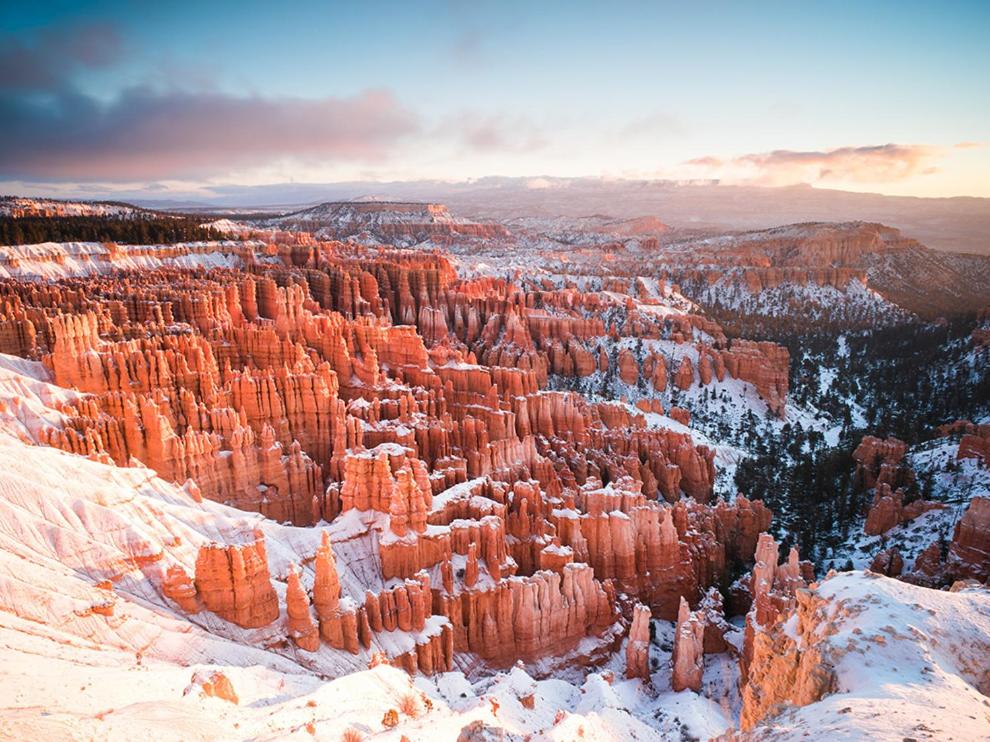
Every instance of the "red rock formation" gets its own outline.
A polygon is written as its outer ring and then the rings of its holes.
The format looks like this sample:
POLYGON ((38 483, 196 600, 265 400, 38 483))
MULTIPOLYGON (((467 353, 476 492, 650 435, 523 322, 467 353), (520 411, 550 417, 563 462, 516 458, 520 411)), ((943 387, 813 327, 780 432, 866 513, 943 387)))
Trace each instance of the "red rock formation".
POLYGON ((974 426, 975 430, 972 432, 968 432, 961 438, 957 454, 957 459, 977 459, 990 464, 990 424, 984 424, 979 426, 974 426))
MULTIPOLYGON (((684 433, 650 427, 648 414, 663 414, 664 404, 646 391, 665 392, 671 373, 682 390, 692 386, 695 364, 704 384, 725 377, 725 332, 701 315, 662 311, 675 288, 617 273, 592 290, 525 276, 458 280, 451 262, 436 251, 408 251, 329 242, 269 230, 258 234, 267 244, 106 248, 108 270, 126 255, 156 260, 217 252, 243 269, 156 269, 64 279, 33 285, 0 278, 0 347, 42 359, 58 383, 89 394, 63 407, 64 422, 40 434, 44 443, 127 467, 138 461, 182 486, 192 500, 212 499, 302 527, 342 516, 368 530, 357 537, 378 545, 380 576, 390 588, 358 596, 343 593, 328 535, 315 554, 312 598, 318 633, 299 573, 289 570, 286 589, 286 633, 299 648, 314 652, 321 641, 354 654, 389 647, 387 661, 415 672, 451 670, 454 648, 498 665, 575 651, 585 657, 617 649, 618 590, 667 619, 675 618, 682 597, 692 603, 753 556, 757 534, 769 526, 769 511, 744 499, 711 505, 716 453, 684 433), (621 402, 591 402, 579 393, 547 390, 551 378, 610 374, 637 388, 637 410, 621 402), (682 343, 674 368, 646 340, 682 343)), ((206 608, 247 628, 268 625, 279 615, 261 540, 244 546, 203 546, 193 581, 177 566, 164 574, 161 591, 187 613, 206 608)), ((774 351, 737 347, 736 371, 780 397, 774 351)), ((351 590, 370 566, 362 563, 346 581, 351 590)), ((670 415, 688 426, 688 410, 673 408, 670 415)))
POLYGON ((618 358, 618 374, 621 381, 626 384, 635 385, 639 377, 639 366, 633 354, 627 349, 620 350, 618 358))
POLYGON ((864 531, 867 535, 880 535, 885 533, 895 526, 908 522, 929 510, 943 508, 944 504, 923 500, 915 500, 907 505, 903 505, 903 491, 899 490, 892 492, 888 484, 884 482, 877 485, 873 502, 867 516, 864 531))
POLYGON ((677 692, 687 689, 697 692, 701 691, 703 672, 704 637, 705 631, 704 615, 700 612, 692 613, 686 600, 681 596, 679 607, 672 657, 672 674, 671 685, 673 690, 677 692))
POLYGON ((558 654, 572 648, 584 637, 598 635, 611 626, 616 617, 614 598, 593 576, 590 568, 583 564, 569 564, 561 574, 540 571, 529 577, 498 581, 495 585, 481 589, 470 589, 460 593, 442 596, 442 612, 453 624, 455 651, 473 651, 496 666, 509 666, 519 659, 533 659, 550 654, 558 654))
POLYGON ((796 592, 807 585, 805 563, 801 563, 796 548, 791 549, 786 563, 778 565, 778 547, 771 535, 764 533, 759 537, 751 579, 750 592, 752 599, 752 606, 746 617, 743 652, 740 658, 742 677, 746 681, 753 656, 755 639, 778 621, 781 616, 787 614, 794 606, 796 592))
POLYGON ((901 464, 907 449, 906 443, 895 438, 881 439, 871 436, 865 436, 853 453, 853 458, 857 463, 856 477, 861 486, 866 489, 871 489, 881 484, 888 484, 892 489, 913 482, 913 474, 910 469, 903 468, 901 464))
POLYGON ((683 391, 687 390, 693 385, 694 375, 691 359, 687 356, 683 356, 679 365, 678 370, 674 378, 674 382, 677 387, 683 391))
POLYGON ((733 377, 753 384, 771 411, 779 417, 784 418, 788 390, 789 366, 789 353, 786 347, 769 342, 756 342, 736 339, 730 344, 730 349, 721 353, 721 358, 729 374, 733 377))
POLYGON ((954 579, 975 579, 982 582, 990 581, 990 498, 978 497, 972 499, 966 511, 957 524, 948 555, 948 568, 954 579))
POLYGON ((746 682, 742 689, 743 701, 740 722, 743 731, 749 731, 766 718, 775 714, 786 705, 803 706, 819 700, 834 689, 835 680, 829 664, 825 662, 821 649, 828 636, 827 625, 830 619, 825 614, 826 602, 807 589, 798 589, 794 596, 796 623, 785 631, 779 623, 772 628, 757 633, 753 640, 752 656, 746 682))
POLYGON ((901 575, 904 565, 903 559, 896 547, 892 547, 881 551, 875 556, 870 565, 870 570, 889 577, 896 577, 901 575))
POLYGON ((172 565, 167 571, 163 583, 163 594, 168 598, 177 603, 184 612, 190 614, 195 614, 199 612, 200 608, 197 598, 197 590, 189 576, 180 565, 172 565))
POLYGON ((196 563, 195 586, 204 606, 222 618, 245 628, 257 628, 271 623, 278 618, 279 610, 277 595, 271 585, 263 536, 258 534, 256 540, 247 544, 233 545, 208 544, 200 547, 196 563))
POLYGON ((322 541, 316 552, 315 559, 315 577, 313 591, 313 603, 321 622, 326 619, 336 615, 339 605, 341 588, 337 571, 335 558, 328 533, 325 530, 322 534, 322 541))
POLYGON ((286 606, 288 635, 296 646, 307 651, 314 652, 319 648, 320 639, 318 627, 313 621, 310 611, 310 605, 309 598, 302 585, 296 567, 293 563, 289 569, 287 581, 286 606))
POLYGON ((704 634, 703 650, 705 654, 714 654, 726 652, 736 652, 734 647, 725 637, 736 629, 726 622, 722 596, 717 587, 711 587, 705 594, 699 605, 698 613, 703 616, 704 634))
POLYGON ((219 698, 234 704, 239 704, 239 699, 230 680, 224 673, 217 671, 207 674, 201 671, 194 673, 189 685, 184 692, 185 696, 197 687, 203 696, 219 698))
POLYGON ((626 678, 639 678, 648 681, 650 677, 649 656, 650 632, 649 626, 651 614, 648 606, 637 604, 634 609, 632 622, 626 648, 626 678))

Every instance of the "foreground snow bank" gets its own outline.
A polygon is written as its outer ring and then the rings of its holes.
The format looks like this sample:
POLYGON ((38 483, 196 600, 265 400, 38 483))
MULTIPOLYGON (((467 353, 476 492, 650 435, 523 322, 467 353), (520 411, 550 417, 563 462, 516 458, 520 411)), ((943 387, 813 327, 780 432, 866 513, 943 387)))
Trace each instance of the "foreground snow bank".
POLYGON ((932 590, 865 572, 850 572, 832 576, 804 598, 804 608, 772 630, 774 656, 763 658, 763 665, 774 670, 761 676, 762 689, 747 688, 748 701, 757 696, 766 714, 748 737, 757 740, 798 738, 896 740, 928 738, 963 740, 987 740, 990 732, 990 589, 975 587, 953 592, 932 590), (786 706, 792 687, 799 686, 809 673, 818 673, 826 692, 820 700, 801 707, 786 706), (787 686, 773 687, 785 677, 787 686))

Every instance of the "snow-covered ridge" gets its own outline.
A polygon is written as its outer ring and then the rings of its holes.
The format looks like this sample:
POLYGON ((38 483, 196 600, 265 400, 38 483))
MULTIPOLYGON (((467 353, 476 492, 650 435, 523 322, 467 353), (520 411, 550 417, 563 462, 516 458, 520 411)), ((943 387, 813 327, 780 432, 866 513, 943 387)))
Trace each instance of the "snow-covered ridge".
POLYGON ((259 247, 260 243, 236 241, 206 241, 158 245, 114 245, 96 242, 41 243, 32 245, 0 246, 0 278, 15 278, 25 280, 42 280, 110 273, 115 270, 152 270, 166 266, 189 268, 240 267, 244 254, 259 247))
POLYGON ((103 217, 124 218, 148 215, 154 213, 125 203, 105 202, 66 201, 53 199, 20 197, 0 197, 0 216, 20 218, 25 217, 103 217))
MULTIPOLYGON (((990 735, 987 695, 990 691, 990 590, 980 587, 951 592, 932 590, 865 572, 846 572, 825 579, 814 593, 822 602, 812 648, 800 638, 794 651, 811 663, 820 655, 823 671, 831 675, 831 690, 821 699, 806 706, 783 708, 744 737, 751 740, 834 739, 892 740, 921 739, 986 740, 990 735)), ((773 630, 793 636, 800 628, 796 614, 773 630)), ((770 682, 799 684, 810 663, 794 678, 770 678, 770 682)))

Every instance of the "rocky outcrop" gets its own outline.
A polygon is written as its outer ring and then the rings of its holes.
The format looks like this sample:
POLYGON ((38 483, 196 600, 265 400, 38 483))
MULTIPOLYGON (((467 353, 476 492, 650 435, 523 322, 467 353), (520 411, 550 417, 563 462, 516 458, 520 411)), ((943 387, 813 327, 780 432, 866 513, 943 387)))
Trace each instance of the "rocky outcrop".
POLYGON ((704 595, 698 606, 698 613, 703 617, 704 633, 703 649, 705 654, 716 654, 728 652, 734 654, 736 650, 734 644, 730 643, 728 636, 739 631, 725 619, 724 599, 718 588, 713 586, 704 595))
POLYGON ((441 596, 441 612, 453 625, 455 650, 474 652, 494 666, 509 666, 519 659, 530 660, 562 653, 574 648, 583 637, 600 635, 613 624, 617 616, 613 594, 594 578, 592 571, 586 564, 568 564, 562 574, 540 571, 529 577, 501 580, 496 583, 441 596))
POLYGON ((230 680, 224 673, 217 671, 209 673, 202 671, 197 671, 192 677, 189 685, 184 691, 183 695, 187 695, 197 690, 203 697, 213 697, 226 701, 235 705, 239 704, 239 699, 230 680))
POLYGON ((948 569, 954 579, 973 579, 983 582, 990 582, 990 497, 977 497, 972 499, 966 511, 956 526, 948 555, 948 569))
POLYGON ((786 401, 788 390, 790 357, 786 347, 770 342, 758 342, 736 339, 731 342, 729 349, 721 352, 721 359, 728 373, 734 378, 753 384, 770 411, 782 419, 786 410, 786 401))
POLYGON ((694 379, 694 373, 691 359, 687 356, 683 356, 681 360, 674 378, 674 383, 677 388, 683 391, 687 390, 692 386, 694 379))
POLYGON ((899 489, 892 492, 889 484, 882 482, 876 488, 873 502, 868 513, 864 528, 864 532, 868 535, 882 535, 894 527, 911 521, 924 513, 934 509, 940 509, 945 506, 941 503, 933 502, 921 499, 913 501, 905 505, 903 501, 904 497, 903 491, 899 489))
POLYGON ((691 612, 687 601, 682 597, 680 602, 673 646, 671 687, 676 692, 688 689, 697 692, 701 691, 704 667, 703 662, 705 625, 704 614, 700 612, 691 612))
POLYGON ((264 537, 259 534, 255 540, 246 544, 232 545, 207 544, 200 548, 196 563, 195 586, 199 597, 206 608, 221 617, 244 628, 256 628, 268 625, 279 617, 278 599, 270 580, 264 537))
POLYGON ((957 454, 957 459, 975 459, 981 461, 985 464, 990 464, 990 424, 984 424, 977 426, 971 424, 971 428, 961 437, 957 454))
POLYGON ((899 551, 895 546, 881 551, 873 559, 870 566, 870 570, 888 577, 896 577, 902 574, 904 566, 904 561, 899 551))
POLYGON ((863 489, 871 489, 883 484, 896 488, 910 483, 913 479, 913 472, 901 465, 908 447, 905 443, 895 438, 881 439, 871 436, 865 436, 852 454, 857 464, 856 480, 863 489))
POLYGON ((650 675, 649 656, 650 634, 650 622, 651 614, 648 606, 637 604, 634 609, 633 616, 626 647, 626 678, 638 678, 649 681, 650 675))
POLYGON ((797 591, 808 584, 812 569, 810 563, 800 561, 797 549, 792 547, 785 563, 778 564, 778 546, 772 536, 763 532, 756 547, 755 562, 750 580, 750 591, 752 605, 746 616, 743 649, 740 659, 742 680, 746 682, 753 659, 757 637, 762 636, 793 608, 797 591))
POLYGON ((197 590, 191 578, 180 565, 172 565, 167 571, 164 578, 162 588, 163 594, 179 606, 186 614, 197 614, 201 609, 197 597, 197 590))
POLYGON ((826 602, 807 589, 799 588, 793 596, 796 620, 787 630, 780 623, 759 632, 753 638, 752 656, 746 682, 742 689, 742 706, 740 724, 743 731, 750 731, 763 720, 776 714, 786 705, 804 706, 819 700, 834 689, 835 679, 833 672, 823 653, 828 636, 829 619, 825 615, 826 602))
POLYGON ((319 631, 311 616, 309 598, 301 582, 296 566, 292 564, 289 569, 287 580, 286 600, 287 630, 289 637, 298 648, 314 653, 319 648, 320 640, 319 631))

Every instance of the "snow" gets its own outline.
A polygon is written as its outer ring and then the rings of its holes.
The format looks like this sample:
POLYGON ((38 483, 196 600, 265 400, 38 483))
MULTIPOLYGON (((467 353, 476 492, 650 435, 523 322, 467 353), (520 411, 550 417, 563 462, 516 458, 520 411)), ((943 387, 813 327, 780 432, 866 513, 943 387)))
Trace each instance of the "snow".
POLYGON ((0 201, 0 216, 10 216, 18 212, 28 216, 45 215, 49 213, 64 217, 137 217, 144 213, 150 213, 122 203, 63 201, 52 199, 17 197, 2 197, 0 201))
POLYGON ((179 243, 172 245, 119 245, 112 256, 108 247, 102 243, 93 242, 41 243, 32 245, 0 246, 0 278, 16 278, 24 280, 48 280, 78 276, 106 274, 116 270, 149 270, 169 266, 185 268, 232 268, 242 266, 241 252, 255 248, 259 243, 233 241, 179 243))
POLYGON ((840 567, 850 560, 856 569, 868 568, 876 554, 883 549, 896 547, 904 559, 906 572, 913 569, 915 558, 934 541, 940 539, 951 540, 955 526, 973 497, 990 497, 990 468, 976 459, 957 460, 958 441, 948 438, 941 438, 913 447, 906 455, 906 463, 922 478, 930 477, 932 484, 929 498, 944 504, 943 508, 929 511, 906 523, 896 526, 880 536, 868 536, 863 532, 864 518, 859 519, 853 526, 853 530, 846 542, 829 557, 829 561, 840 567))
POLYGON ((817 592, 831 602, 835 617, 825 654, 835 669, 836 691, 811 705, 785 711, 754 731, 755 739, 779 740, 809 737, 833 740, 890 740, 921 739, 986 740, 990 735, 990 717, 987 698, 986 658, 990 653, 990 590, 970 589, 954 593, 931 590, 868 573, 852 572, 837 574, 822 582, 817 592))

